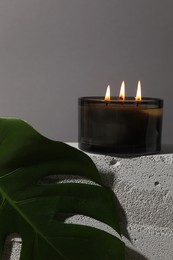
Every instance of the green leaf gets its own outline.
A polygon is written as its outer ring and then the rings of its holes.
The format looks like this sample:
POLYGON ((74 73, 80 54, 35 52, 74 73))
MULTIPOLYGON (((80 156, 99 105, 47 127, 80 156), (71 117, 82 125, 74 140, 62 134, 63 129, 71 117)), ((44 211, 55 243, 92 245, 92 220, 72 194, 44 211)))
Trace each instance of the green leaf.
POLYGON ((120 260, 124 259, 124 243, 116 237, 104 231, 91 227, 83 225, 65 223, 63 220, 66 216, 78 214, 87 216, 100 221, 108 225, 120 233, 118 222, 114 193, 108 188, 103 185, 100 175, 91 159, 86 155, 78 150, 63 143, 50 140, 42 136, 24 121, 17 119, 0 118, 0 123, 0 235, 0 259, 2 259, 3 250, 6 236, 11 233, 17 233, 21 235, 22 239, 22 248, 20 260, 45 260, 49 259, 53 260, 64 259, 74 260, 103 259, 116 259, 120 260), (76 183, 47 183, 43 182, 44 177, 53 175, 70 176, 77 175, 89 179, 99 185, 76 183))

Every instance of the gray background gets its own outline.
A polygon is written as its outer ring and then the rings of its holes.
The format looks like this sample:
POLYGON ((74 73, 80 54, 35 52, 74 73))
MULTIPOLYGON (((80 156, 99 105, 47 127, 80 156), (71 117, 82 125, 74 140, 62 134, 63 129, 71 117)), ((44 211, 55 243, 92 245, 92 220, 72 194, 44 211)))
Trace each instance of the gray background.
POLYGON ((127 95, 134 96, 136 91, 137 80, 141 80, 143 91, 143 96, 164 98, 165 103, 164 114, 163 143, 173 143, 172 137, 173 127, 172 121, 173 83, 172 73, 173 69, 173 1, 167 0, 92 0, 0 0, 0 116, 15 116, 25 119, 43 134, 52 139, 67 141, 77 141, 77 98, 81 96, 104 95, 107 84, 111 84, 113 95, 118 95, 122 79, 126 81, 127 95))

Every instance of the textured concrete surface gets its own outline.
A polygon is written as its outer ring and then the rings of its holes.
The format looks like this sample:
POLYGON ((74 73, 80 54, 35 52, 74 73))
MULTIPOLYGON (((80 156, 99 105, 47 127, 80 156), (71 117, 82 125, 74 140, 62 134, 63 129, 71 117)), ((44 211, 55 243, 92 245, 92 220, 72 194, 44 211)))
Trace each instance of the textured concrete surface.
MULTIPOLYGON (((163 147, 161 154, 129 158, 121 158, 113 156, 92 154, 88 154, 94 162, 102 175, 105 183, 114 190, 114 192, 118 198, 120 205, 121 219, 122 223, 121 224, 124 235, 124 240, 127 246, 126 258, 129 260, 146 260, 173 260, 173 146, 169 145, 163 147)), ((77 147, 77 144, 72 144, 76 147, 77 147)))
MULTIPOLYGON (((123 233, 123 239, 127 245, 126 254, 126 260, 173 260, 173 174, 173 146, 164 146, 161 154, 129 158, 122 158, 114 156, 92 154, 88 154, 96 165, 102 176, 105 183, 106 184, 113 189, 120 203, 121 225, 123 233)), ((114 234, 113 230, 107 226, 97 221, 83 216, 77 215, 67 220, 67 222, 78 223, 84 223, 87 225, 95 226, 114 234)), ((10 259, 15 260, 19 259, 19 253, 21 246, 20 240, 15 242, 15 246, 13 249, 13 253, 10 259)), ((71 143, 72 146, 77 147, 77 143, 71 143)), ((82 182, 79 178, 76 182, 82 182)))

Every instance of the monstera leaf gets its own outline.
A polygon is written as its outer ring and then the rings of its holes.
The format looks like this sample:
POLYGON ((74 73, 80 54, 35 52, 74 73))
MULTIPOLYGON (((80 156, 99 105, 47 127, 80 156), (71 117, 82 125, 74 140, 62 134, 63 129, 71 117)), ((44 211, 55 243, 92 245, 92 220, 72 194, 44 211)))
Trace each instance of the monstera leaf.
POLYGON ((95 166, 88 156, 74 148, 63 143, 50 140, 42 136, 24 121, 17 119, 0 118, 0 123, 0 260, 2 258, 6 236, 12 233, 19 233, 22 239, 22 247, 20 260, 57 260, 61 259, 78 260, 124 259, 124 243, 115 236, 93 227, 70 223, 65 223, 63 220, 65 216, 76 214, 84 215, 100 221, 110 226, 119 233, 119 229, 114 195, 112 191, 103 185, 99 174, 95 166), (78 183, 46 183, 42 180, 49 175, 78 175, 91 180, 99 185, 78 183))

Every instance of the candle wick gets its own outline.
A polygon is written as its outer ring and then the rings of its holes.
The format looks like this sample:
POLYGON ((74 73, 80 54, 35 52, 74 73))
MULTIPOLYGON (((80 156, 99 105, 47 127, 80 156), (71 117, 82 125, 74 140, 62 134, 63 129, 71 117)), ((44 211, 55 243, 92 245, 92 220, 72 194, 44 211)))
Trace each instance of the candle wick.
POLYGON ((124 104, 124 100, 123 97, 119 97, 119 101, 120 99, 122 106, 124 104))

